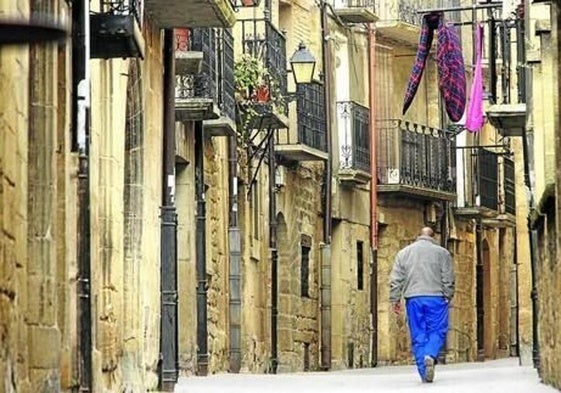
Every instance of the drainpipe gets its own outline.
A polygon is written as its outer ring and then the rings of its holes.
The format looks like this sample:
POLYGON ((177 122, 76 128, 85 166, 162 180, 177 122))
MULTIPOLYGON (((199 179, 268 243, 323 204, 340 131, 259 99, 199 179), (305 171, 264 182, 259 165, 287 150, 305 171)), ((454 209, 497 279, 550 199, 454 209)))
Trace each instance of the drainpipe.
POLYGON ((275 184, 275 172, 276 166, 274 140, 274 136, 269 129, 270 139, 268 146, 269 174, 269 222, 271 261, 271 337, 271 361, 272 373, 276 374, 279 362, 278 359, 278 260, 277 237, 276 205, 275 184))
POLYGON ((371 169, 370 198, 370 208, 371 254, 370 289, 370 310, 372 327, 371 342, 371 356, 370 363, 373 368, 377 365, 377 351, 378 329, 377 306, 377 258, 378 236, 377 205, 377 150, 376 115, 376 103, 375 86, 376 64, 375 60, 376 48, 376 44, 375 31, 371 23, 368 27, 369 51, 369 81, 370 135, 370 163, 371 169))
POLYGON ((229 181, 229 251, 230 255, 229 274, 229 308, 230 316, 229 320, 230 328, 230 347, 229 366, 230 372, 239 373, 241 366, 241 236, 238 217, 238 201, 237 142, 235 136, 229 136, 228 141, 229 181))
MULTIPOLYGON (((524 179, 529 209, 529 214, 527 218, 527 225, 529 236, 529 244, 531 271, 532 275, 531 281, 532 317, 532 356, 534 369, 540 370, 540 358, 539 335, 538 329, 539 325, 539 309, 537 279, 538 274, 537 263, 538 238, 537 229, 532 225, 531 216, 536 209, 534 195, 534 175, 535 171, 534 166, 533 143, 533 90, 532 71, 531 67, 526 67, 525 83, 526 99, 526 126, 523 130, 522 137, 523 151, 524 179)), ((530 0, 524 0, 524 26, 521 26, 521 30, 530 23, 530 0)))
POLYGON ((90 225, 90 170, 89 154, 90 132, 90 70, 89 66, 90 48, 89 0, 82 0, 74 3, 72 9, 73 30, 72 43, 73 112, 73 118, 74 132, 72 138, 72 148, 79 153, 78 183, 78 284, 78 295, 79 299, 78 308, 78 331, 80 335, 78 357, 79 355, 79 364, 78 368, 80 389, 81 392, 92 392, 92 331, 91 276, 91 248, 90 225))
POLYGON ((162 202, 161 211, 161 308, 160 331, 160 362, 159 379, 160 389, 166 391, 172 391, 178 378, 178 344, 177 269, 177 217, 175 203, 175 87, 174 33, 173 29, 165 29, 164 34, 163 112, 162 202))
POLYGON ((477 361, 485 361, 485 336, 484 311, 485 313, 484 304, 484 288, 482 287, 484 284, 484 271, 482 249, 483 240, 482 235, 483 228, 482 227, 481 219, 477 218, 475 221, 476 239, 476 298, 476 330, 477 352, 477 361))
POLYGON ((321 297, 321 368, 327 370, 331 368, 331 350, 332 346, 331 341, 331 247, 332 217, 331 205, 332 163, 331 104, 332 106, 330 73, 331 71, 331 60, 326 37, 329 37, 328 18, 327 13, 328 3, 322 1, 320 5, 321 16, 322 44, 322 71, 324 78, 325 100, 324 104, 325 114, 326 148, 328 157, 325 163, 324 192, 324 218, 323 227, 324 243, 321 248, 322 258, 321 297))
MULTIPOLYGON (((527 194, 530 213, 527 218, 527 226, 529 234, 529 246, 531 270, 532 277, 531 278, 532 320, 532 356, 534 368, 540 370, 540 354, 538 329, 539 325, 539 308, 538 297, 537 278, 538 274, 537 263, 538 237, 537 230, 532 223, 531 215, 536 209, 532 184, 533 164, 531 150, 533 145, 531 139, 534 130, 525 128, 523 134, 524 177, 527 194)), ((527 102, 527 110, 529 114, 531 110, 530 98, 529 94, 527 102)), ((530 89, 532 88, 530 78, 526 78, 530 89)))
POLYGON ((208 336, 207 313, 207 290, 206 267, 206 211, 204 165, 204 146, 203 121, 194 121, 195 135, 195 196, 197 205, 196 214, 196 262, 197 284, 197 375, 204 376, 208 375, 208 336))

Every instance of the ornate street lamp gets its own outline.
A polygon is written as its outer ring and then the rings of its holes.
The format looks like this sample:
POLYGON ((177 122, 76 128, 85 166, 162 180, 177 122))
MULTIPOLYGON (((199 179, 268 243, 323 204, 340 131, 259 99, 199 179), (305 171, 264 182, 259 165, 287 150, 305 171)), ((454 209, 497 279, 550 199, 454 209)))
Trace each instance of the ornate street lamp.
POLYGON ((316 61, 314 57, 311 53, 307 48, 303 42, 301 42, 297 50, 295 51, 290 60, 291 67, 294 80, 297 85, 300 84, 311 83, 313 79, 314 72, 316 61))

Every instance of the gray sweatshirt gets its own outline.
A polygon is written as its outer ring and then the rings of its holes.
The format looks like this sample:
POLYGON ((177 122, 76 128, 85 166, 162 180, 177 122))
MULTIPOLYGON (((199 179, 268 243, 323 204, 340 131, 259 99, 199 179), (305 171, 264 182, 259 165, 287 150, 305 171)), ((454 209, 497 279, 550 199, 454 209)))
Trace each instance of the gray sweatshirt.
POLYGON ((394 303, 400 300, 402 296, 406 298, 418 296, 443 296, 449 299, 453 297, 455 288, 454 269, 450 253, 444 248, 438 245, 433 238, 426 236, 419 236, 415 242, 399 251, 396 257, 391 274, 390 291, 390 301, 394 303))

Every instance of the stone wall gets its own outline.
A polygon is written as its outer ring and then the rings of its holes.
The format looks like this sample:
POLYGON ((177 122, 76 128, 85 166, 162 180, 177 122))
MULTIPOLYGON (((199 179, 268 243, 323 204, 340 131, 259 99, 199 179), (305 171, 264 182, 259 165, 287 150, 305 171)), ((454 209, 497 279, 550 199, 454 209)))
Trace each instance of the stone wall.
POLYGON ((205 183, 208 188, 207 195, 207 240, 207 266, 208 294, 207 319, 209 335, 208 341, 209 351, 209 372, 215 372, 228 370, 229 358, 229 329, 228 325, 229 305, 229 289, 228 216, 228 166, 226 142, 227 138, 210 138, 205 141, 205 183))
POLYGON ((296 170, 287 172, 286 186, 279 190, 277 195, 278 227, 279 273, 278 277, 279 299, 278 339, 279 343, 279 372, 299 371, 317 368, 319 357, 319 307, 320 243, 322 239, 320 211, 321 210, 320 173, 312 167, 302 165, 296 170), (305 256, 306 248, 309 248, 308 270, 304 277, 302 273, 302 263, 306 263, 305 256), (304 284, 304 292, 302 292, 302 280, 307 280, 307 292, 304 284))
POLYGON ((379 200, 379 239, 377 260, 378 274, 378 361, 380 365, 391 363, 409 363, 411 359, 409 344, 409 334, 404 315, 398 316, 391 312, 389 300, 389 283, 390 275, 396 253, 402 248, 416 239, 420 229, 424 225, 423 216, 423 203, 399 198, 382 196, 379 200))
POLYGON ((476 239, 475 226, 473 222, 456 220, 456 233, 449 247, 454 263, 456 279, 456 292, 450 308, 450 328, 447 340, 447 361, 474 361, 477 355, 476 312, 476 304, 475 300, 476 290, 475 286, 476 276, 476 239))
POLYGON ((142 63, 138 60, 91 60, 92 86, 91 132, 92 136, 91 158, 92 294, 94 359, 93 363, 94 391, 118 390, 139 391, 157 386, 157 366, 159 350, 160 286, 160 232, 162 129, 162 112, 152 108, 161 108, 162 66, 160 33, 147 23, 145 29, 147 60, 142 63))
MULTIPOLYGON (((28 351, 27 336, 26 310, 28 306, 27 287, 27 233, 28 229, 27 194, 28 121, 28 95, 23 93, 28 91, 28 50, 23 48, 8 48, 2 50, 0 61, 0 85, 7 96, 12 99, 0 101, 0 126, 4 133, 0 141, 0 178, 1 184, 0 193, 1 207, 0 224, 2 229, 0 236, 2 253, 0 257, 0 331, 0 378, 7 392, 31 392, 29 369, 30 365, 30 355, 28 351)), ((29 13, 28 4, 18 6, 15 1, 2 1, 0 4, 3 12, 24 16, 29 13)))
MULTIPOLYGON (((74 364, 76 331, 72 323, 72 307, 75 302, 75 295, 72 291, 75 281, 75 232, 72 220, 72 208, 69 198, 75 190, 75 170, 69 144, 69 121, 68 46, 42 45, 3 48, 0 60, 0 85, 7 98, 0 103, 1 128, 3 133, 0 148, 1 249, 0 298, 0 379, 6 392, 36 392, 67 391, 75 384, 76 368, 74 364)), ((66 4, 33 2, 0 1, 1 14, 25 18, 30 12, 47 13, 59 18, 69 13, 66 4)))
POLYGON ((194 374, 196 370, 197 340, 196 331, 197 327, 196 294, 197 281, 196 270, 196 233, 195 214, 196 210, 195 195, 194 148, 194 131, 192 123, 181 124, 177 123, 176 128, 176 148, 181 159, 181 164, 176 165, 176 202, 178 218, 178 290, 179 360, 180 373, 184 375, 194 374))
POLYGON ((545 382, 561 389, 561 356, 559 349, 561 342, 561 336, 559 332, 559 315, 561 315, 561 307, 556 299, 561 291, 561 267, 559 263, 559 251, 556 244, 559 236, 556 227, 554 198, 544 205, 542 210, 544 217, 536 223, 538 230, 537 275, 538 319, 540 359, 540 374, 545 382))
MULTIPOLYGON (((378 354, 380 363, 409 363, 411 359, 408 328, 403 314, 398 316, 390 312, 389 295, 389 277, 396 253, 402 248, 414 240, 424 223, 424 202, 396 198, 380 200, 380 240, 378 252, 378 354)), ((490 359, 509 356, 511 333, 511 293, 514 292, 511 273, 514 262, 514 228, 500 228, 483 225, 481 231, 480 250, 482 256, 481 265, 484 316, 482 320, 484 337, 481 347, 481 353, 485 358, 490 359)), ((451 228, 449 240, 447 247, 453 258, 455 269, 456 293, 450 307, 450 328, 446 346, 446 360, 452 362, 477 360, 478 352, 477 321, 477 279, 478 247, 475 220, 455 219, 451 228)))
POLYGON ((370 342, 372 329, 371 325, 370 306, 370 253, 369 226, 347 221, 343 221, 334 227, 332 246, 332 282, 332 340, 332 369, 338 369, 368 366, 370 361, 370 342), (363 259, 359 268, 359 258, 363 259))

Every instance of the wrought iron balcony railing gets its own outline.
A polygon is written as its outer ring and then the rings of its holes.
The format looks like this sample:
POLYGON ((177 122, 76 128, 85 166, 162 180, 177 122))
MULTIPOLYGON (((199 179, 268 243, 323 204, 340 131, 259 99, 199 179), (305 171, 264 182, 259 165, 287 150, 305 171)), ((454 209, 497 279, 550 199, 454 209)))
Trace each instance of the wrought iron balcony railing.
POLYGON ((347 102, 338 102, 337 106, 340 152, 339 157, 341 169, 350 169, 361 170, 365 172, 370 172, 370 142, 369 138, 370 134, 369 128, 370 120, 369 112, 368 108, 351 101, 347 102))
POLYGON ((477 157, 475 178, 476 184, 475 197, 476 195, 476 204, 479 206, 488 208, 494 210, 498 210, 498 204, 499 200, 498 193, 498 181, 499 177, 498 164, 498 155, 495 153, 482 148, 478 152, 477 157))
POLYGON ((176 92, 176 99, 209 98, 216 98, 216 79, 217 69, 216 65, 217 51, 216 29, 212 28, 193 28, 188 30, 187 36, 184 41, 177 41, 177 49, 184 49, 188 51, 199 51, 203 53, 203 59, 201 72, 194 74, 189 74, 177 75, 176 92))
POLYGON ((495 213, 504 213, 515 214, 515 178, 514 161, 503 152, 492 151, 483 147, 478 147, 462 150, 463 153, 458 155, 463 169, 463 189, 459 189, 458 208, 485 208, 495 213))
POLYGON ((90 12, 90 53, 92 58, 101 58, 106 59, 115 58, 144 57, 144 41, 141 28, 142 20, 142 4, 141 0, 100 0, 98 10, 90 12))
POLYGON ((330 5, 332 6, 334 12, 343 22, 351 24, 373 23, 377 20, 376 11, 376 4, 375 0, 329 0, 330 5))
POLYGON ((221 45, 222 61, 222 66, 218 71, 219 78, 218 82, 219 90, 219 99, 218 103, 222 113, 234 121, 236 115, 235 92, 234 67, 234 38, 230 29, 221 29, 220 41, 221 45))
POLYGON ((297 112, 298 142, 321 151, 327 151, 325 123, 325 115, 324 86, 320 83, 311 83, 309 84, 300 84, 297 88, 297 112))
POLYGON ((452 149, 455 143, 448 131, 397 120, 380 120, 377 126, 379 137, 377 155, 379 184, 386 184, 405 185, 440 192, 455 193, 455 180, 451 162, 452 149))
MULTIPOLYGON (((260 60, 266 69, 270 77, 269 84, 269 90, 272 95, 276 95, 285 96, 287 92, 287 69, 286 40, 284 34, 274 27, 270 21, 265 19, 252 19, 248 20, 241 20, 242 45, 244 54, 248 54, 260 60)), ((285 115, 287 112, 287 105, 283 104, 280 109, 285 115)))
POLYGON ((141 25, 142 18, 140 13, 142 9, 142 0, 100 0, 100 9, 99 13, 109 15, 133 15, 139 25, 141 25))
POLYGON ((525 103, 526 99, 526 67, 522 66, 525 61, 525 49, 524 42, 525 32, 523 20, 517 19, 495 20, 492 19, 487 22, 489 34, 484 63, 488 67, 489 87, 489 100, 491 104, 506 104, 525 103), (516 58, 513 58, 513 42, 516 42, 516 58))
POLYGON ((367 8, 373 10, 374 10, 376 5, 376 1, 374 0, 332 0, 332 4, 334 8, 367 8))
POLYGON ((503 161, 504 175, 503 185, 504 189, 504 200, 505 212, 509 214, 516 215, 515 185, 515 167, 514 160, 513 160, 505 156, 503 161))
POLYGON ((191 99, 200 98, 211 99, 223 114, 235 120, 234 81, 234 57, 233 36, 229 29, 213 28, 192 28, 187 30, 187 35, 178 37, 176 51, 198 51, 203 53, 203 59, 200 72, 195 74, 189 73, 177 75, 176 88, 176 99, 191 99))
POLYGON ((422 0, 391 0, 389 1, 383 1, 378 3, 377 11, 381 21, 385 21, 387 22, 394 21, 405 22, 411 24, 421 26, 421 15, 417 13, 417 11, 427 7, 427 2, 422 0))
MULTIPOLYGON (((461 5, 461 0, 388 0, 377 2, 377 13, 381 21, 388 22, 395 21, 403 22, 414 25, 421 26, 422 22, 422 15, 417 11, 424 9, 432 9, 457 7, 461 5)), ((461 11, 452 11, 446 13, 446 21, 461 21, 461 11)))

